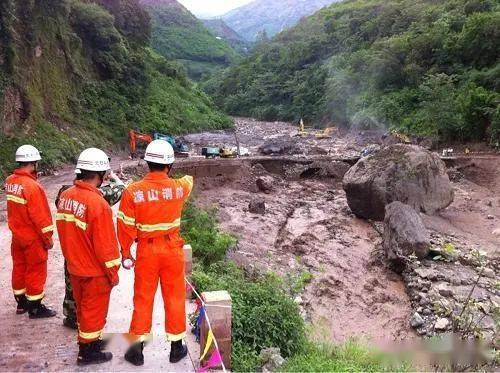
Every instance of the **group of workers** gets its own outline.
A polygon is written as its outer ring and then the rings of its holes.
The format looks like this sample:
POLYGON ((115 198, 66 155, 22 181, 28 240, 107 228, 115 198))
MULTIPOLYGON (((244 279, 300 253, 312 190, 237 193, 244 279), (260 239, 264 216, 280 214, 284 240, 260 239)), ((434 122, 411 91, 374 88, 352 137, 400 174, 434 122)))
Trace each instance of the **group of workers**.
MULTIPOLYGON (((112 354, 105 351, 107 342, 103 337, 112 288, 119 283, 118 271, 121 264, 127 269, 134 268, 134 309, 128 336, 131 344, 125 355, 127 361, 137 366, 144 364, 143 348, 151 333, 154 296, 160 281, 165 310, 167 340, 171 341, 170 363, 178 362, 187 355, 187 348, 183 342, 186 333, 185 290, 183 241, 180 235, 181 210, 193 187, 193 179, 190 175, 179 179, 170 179, 169 174, 175 159, 172 146, 164 140, 155 140, 148 145, 144 158, 150 171, 143 179, 126 187, 111 170, 109 157, 101 150, 91 147, 80 154, 75 171, 76 179, 73 186, 63 186, 56 200, 57 212, 55 218, 61 247, 65 260, 66 292, 63 307, 65 316, 64 325, 77 329, 79 350, 77 364, 84 365, 107 362, 112 359, 112 354), (115 229, 111 206, 121 200, 115 229), (136 258, 130 253, 133 242, 137 243, 136 258), (114 184, 103 185, 110 177, 114 184)), ((40 152, 32 145, 23 145, 16 152, 17 169, 6 180, 5 187, 7 198, 8 225, 12 233, 11 251, 13 263, 12 284, 18 314, 28 313, 30 319, 53 317, 57 314, 42 303, 47 273, 48 252, 54 245, 52 236, 55 229, 45 191, 37 179, 37 167, 41 157, 40 152)))

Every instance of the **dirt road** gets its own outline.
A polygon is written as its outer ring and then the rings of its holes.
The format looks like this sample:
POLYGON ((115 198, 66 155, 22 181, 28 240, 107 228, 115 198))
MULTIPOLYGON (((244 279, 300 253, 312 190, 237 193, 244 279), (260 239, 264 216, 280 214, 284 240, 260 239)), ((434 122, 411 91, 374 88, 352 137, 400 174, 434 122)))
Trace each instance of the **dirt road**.
MULTIPOLYGON (((133 279, 133 272, 120 269, 120 284, 113 289, 105 332, 114 337, 108 349, 114 353, 114 359, 108 363, 87 368, 77 368, 76 363, 77 348, 76 341, 76 332, 62 326, 62 303, 64 296, 64 282, 63 259, 57 235, 54 248, 49 252, 48 275, 45 302, 56 309, 59 314, 54 318, 43 320, 30 320, 26 314, 15 315, 15 302, 12 294, 10 279, 12 264, 10 256, 10 232, 4 221, 0 225, 0 247, 3 259, 0 265, 0 305, 0 324, 2 328, 0 335, 0 371, 138 371, 138 369, 125 361, 123 357, 127 345, 121 334, 127 332, 132 313, 133 279)), ((199 346, 188 332, 188 344, 190 356, 174 366, 168 362, 169 345, 163 328, 164 322, 163 303, 159 291, 156 295, 153 322, 153 341, 145 349, 146 365, 139 370, 144 371, 170 371, 179 372, 194 371, 198 362, 199 346)), ((46 189, 51 207, 54 208, 54 200, 61 185, 71 183, 74 178, 73 169, 69 167, 59 171, 58 175, 41 178, 42 183, 46 189)), ((121 162, 128 163, 125 156, 113 158, 112 164, 114 169, 118 169, 121 162)), ((0 213, 5 213, 5 199, 1 196, 0 213)), ((192 305, 187 304, 190 310, 192 305)))

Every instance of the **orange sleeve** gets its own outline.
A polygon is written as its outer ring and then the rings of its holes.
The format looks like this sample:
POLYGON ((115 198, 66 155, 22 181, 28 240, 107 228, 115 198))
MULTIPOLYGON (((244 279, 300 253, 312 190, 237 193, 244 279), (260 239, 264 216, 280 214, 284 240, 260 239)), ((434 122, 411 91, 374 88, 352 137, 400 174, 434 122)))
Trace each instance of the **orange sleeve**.
POLYGON ((185 201, 188 198, 192 191, 194 183, 194 180, 192 176, 187 175, 183 177, 177 180, 177 181, 183 188, 184 193, 183 193, 185 201))
POLYGON ((98 259, 107 270, 117 266, 119 267, 121 262, 113 221, 113 218, 111 208, 103 201, 96 215, 90 223, 91 225, 91 238, 95 253, 95 254, 98 259))
POLYGON ((118 238, 120 245, 123 258, 130 257, 130 248, 137 237, 135 206, 131 191, 127 188, 123 193, 117 217, 117 230, 118 238))
POLYGON ((25 195, 27 202, 27 206, 28 214, 36 229, 42 238, 44 243, 48 244, 52 242, 52 238, 54 227, 50 210, 45 192, 41 186, 35 185, 25 189, 25 195))

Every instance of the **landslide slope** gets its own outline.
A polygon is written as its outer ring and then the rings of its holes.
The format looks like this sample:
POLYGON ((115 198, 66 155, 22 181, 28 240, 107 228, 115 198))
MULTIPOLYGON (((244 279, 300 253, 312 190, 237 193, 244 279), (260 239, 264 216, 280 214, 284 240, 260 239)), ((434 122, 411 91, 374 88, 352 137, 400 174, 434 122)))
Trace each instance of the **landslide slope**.
POLYGON ((216 110, 208 97, 193 86, 178 67, 149 49, 149 16, 135 0, 102 0, 98 2, 71 0, 35 0, 28 1, 0 0, 0 179, 12 168, 14 148, 23 143, 30 143, 43 150, 45 167, 53 167, 63 162, 73 161, 75 156, 82 148, 90 146, 108 147, 115 143, 124 143, 128 129, 137 127, 147 131, 155 129, 166 132, 181 133, 207 128, 220 128, 230 125, 230 120, 216 110))
POLYGON ((228 25, 247 40, 254 43, 264 31, 267 36, 271 37, 287 28, 296 24, 302 17, 311 15, 323 7, 340 0, 256 0, 231 11, 221 17, 228 25))
POLYGON ((382 128, 392 127, 412 134, 433 137, 446 140, 488 140, 498 144, 500 129, 500 4, 492 0, 348 0, 328 7, 303 20, 295 27, 278 35, 268 43, 260 44, 251 55, 239 64, 229 69, 223 77, 216 77, 206 84, 206 89, 227 112, 243 116, 252 116, 266 120, 298 120, 302 118, 327 125, 342 125, 359 128, 375 127, 382 128))
POLYGON ((228 66, 239 58, 239 54, 223 39, 219 39, 205 27, 203 23, 199 20, 182 5, 175 0, 140 0, 142 4, 151 16, 152 22, 152 47, 160 54, 169 59, 176 60, 185 66, 189 76, 193 79, 198 80, 220 69, 228 66))

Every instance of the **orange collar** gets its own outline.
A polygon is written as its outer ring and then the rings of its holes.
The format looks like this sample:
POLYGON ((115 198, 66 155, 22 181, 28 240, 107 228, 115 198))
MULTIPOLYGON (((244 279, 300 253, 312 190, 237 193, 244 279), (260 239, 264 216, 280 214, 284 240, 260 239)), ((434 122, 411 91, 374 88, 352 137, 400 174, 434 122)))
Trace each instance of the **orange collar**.
POLYGON ((154 171, 156 172, 149 172, 144 178, 144 180, 162 180, 169 179, 168 175, 164 172, 158 171, 154 171))
POLYGON ((85 189, 96 193, 100 195, 102 195, 101 191, 92 185, 81 180, 76 180, 75 179, 74 184, 77 188, 85 189))
POLYGON ((33 180, 37 180, 37 178, 36 174, 33 174, 21 169, 16 169, 15 171, 14 169, 14 174, 21 176, 27 176, 33 179, 33 180))

